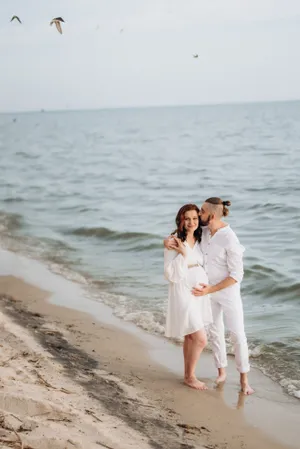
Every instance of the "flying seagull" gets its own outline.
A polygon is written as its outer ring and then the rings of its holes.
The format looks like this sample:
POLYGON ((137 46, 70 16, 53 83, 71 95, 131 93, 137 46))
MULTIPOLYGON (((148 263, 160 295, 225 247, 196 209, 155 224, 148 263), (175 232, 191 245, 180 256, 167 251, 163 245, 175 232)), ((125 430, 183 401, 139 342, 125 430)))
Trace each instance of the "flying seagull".
POLYGON ((15 20, 19 20, 18 21, 21 25, 22 23, 19 17, 15 15, 11 18, 11 19, 10 23, 11 22, 15 20))
POLYGON ((50 27, 51 26, 54 24, 55 24, 57 29, 60 34, 62 34, 61 22, 62 22, 66 23, 65 22, 61 17, 56 17, 58 18, 54 18, 50 23, 50 27))
POLYGON ((193 57, 194 58, 196 58, 194 59, 198 58, 198 54, 194 54, 193 57))

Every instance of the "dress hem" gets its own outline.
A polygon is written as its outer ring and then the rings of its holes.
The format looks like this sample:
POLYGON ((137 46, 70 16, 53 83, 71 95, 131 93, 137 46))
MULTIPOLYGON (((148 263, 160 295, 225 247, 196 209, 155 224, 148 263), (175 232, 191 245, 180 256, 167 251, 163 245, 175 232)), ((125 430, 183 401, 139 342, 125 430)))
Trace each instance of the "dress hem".
POLYGON ((179 335, 169 335, 165 333, 165 337, 170 338, 183 338, 188 335, 190 335, 197 332, 202 330, 206 330, 206 328, 212 323, 205 325, 204 325, 201 327, 190 332, 179 335))

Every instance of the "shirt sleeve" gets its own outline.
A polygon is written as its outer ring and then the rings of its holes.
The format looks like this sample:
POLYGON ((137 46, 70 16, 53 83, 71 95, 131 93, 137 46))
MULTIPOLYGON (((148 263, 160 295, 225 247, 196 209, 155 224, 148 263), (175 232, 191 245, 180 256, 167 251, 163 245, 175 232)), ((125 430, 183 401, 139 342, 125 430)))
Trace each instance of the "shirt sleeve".
POLYGON ((187 278, 188 272, 188 265, 186 259, 180 254, 179 254, 174 250, 170 250, 164 249, 164 274, 166 279, 170 282, 174 283, 178 283, 187 278))
POLYGON ((227 259, 227 263, 229 272, 229 276, 234 279, 239 283, 241 283, 243 279, 244 274, 243 263, 243 254, 245 250, 245 248, 240 244, 238 240, 236 241, 231 243, 226 249, 227 259))

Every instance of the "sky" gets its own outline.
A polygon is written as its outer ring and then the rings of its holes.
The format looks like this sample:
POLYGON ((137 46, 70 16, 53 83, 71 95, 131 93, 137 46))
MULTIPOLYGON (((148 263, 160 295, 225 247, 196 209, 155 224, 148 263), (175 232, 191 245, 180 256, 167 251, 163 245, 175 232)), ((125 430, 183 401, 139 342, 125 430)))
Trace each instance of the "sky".
POLYGON ((111 107, 150 106, 293 100, 300 99, 300 0, 22 0, 0 0, 0 111, 52 110, 65 109, 89 109, 111 107), (59 34, 54 26, 49 26, 51 19, 58 16, 64 17, 63 35, 59 34), (17 22, 9 23, 15 13, 23 22, 22 26, 17 22), (198 60, 193 58, 193 54, 199 54, 198 60))

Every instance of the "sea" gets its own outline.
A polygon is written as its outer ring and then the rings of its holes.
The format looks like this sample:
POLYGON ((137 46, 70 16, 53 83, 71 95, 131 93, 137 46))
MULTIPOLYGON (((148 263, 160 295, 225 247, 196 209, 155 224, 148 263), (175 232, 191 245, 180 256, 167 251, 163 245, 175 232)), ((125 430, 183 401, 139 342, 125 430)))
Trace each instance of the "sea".
MULTIPOLYGON (((300 102, 110 109, 83 111, 36 112, 0 114, 0 247, 42 262, 55 273, 82 285, 91 299, 109 305, 117 316, 163 338, 168 285, 163 276, 163 238, 175 229, 175 214, 183 204, 193 202, 200 206, 207 197, 216 196, 232 202, 228 221, 245 247, 245 276, 242 285, 246 329, 252 364, 281 385, 285 393, 300 399, 300 102)), ((228 338, 228 354, 233 352, 228 338)))

